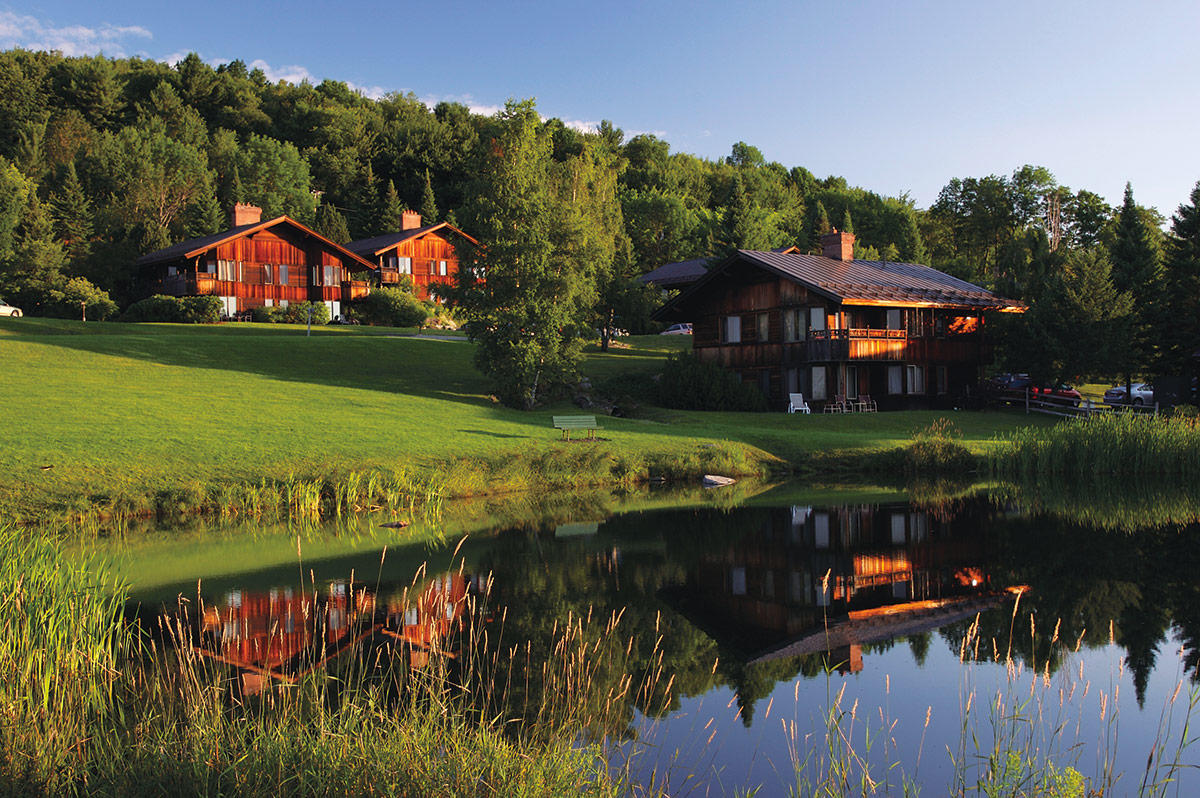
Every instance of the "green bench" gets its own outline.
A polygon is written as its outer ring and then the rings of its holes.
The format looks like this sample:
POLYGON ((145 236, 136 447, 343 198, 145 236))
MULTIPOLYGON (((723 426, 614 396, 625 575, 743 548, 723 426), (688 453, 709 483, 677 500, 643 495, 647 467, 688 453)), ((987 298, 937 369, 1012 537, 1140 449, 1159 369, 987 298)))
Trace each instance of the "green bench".
POLYGON ((597 423, 595 415, 585 415, 563 416, 556 415, 552 417, 553 427, 562 431, 564 440, 569 441, 571 430, 587 430, 589 439, 594 439, 595 430, 602 429, 597 423))

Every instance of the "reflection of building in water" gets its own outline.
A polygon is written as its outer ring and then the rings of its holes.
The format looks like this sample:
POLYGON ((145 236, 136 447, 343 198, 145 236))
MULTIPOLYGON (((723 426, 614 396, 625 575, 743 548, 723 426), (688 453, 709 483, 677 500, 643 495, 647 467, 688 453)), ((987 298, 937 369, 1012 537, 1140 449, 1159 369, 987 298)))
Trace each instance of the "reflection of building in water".
POLYGON ((221 604, 205 606, 200 627, 201 634, 198 652, 252 673, 289 679, 343 652, 350 646, 377 635, 407 644, 417 665, 427 660, 427 650, 440 644, 459 628, 466 609, 466 598, 473 585, 471 578, 458 573, 449 573, 391 595, 380 609, 373 590, 343 581, 331 582, 323 593, 301 592, 288 588, 259 591, 235 590, 227 594, 221 604))
MULTIPOLYGON (((823 631, 822 651, 915 631, 912 624, 921 620, 925 630, 945 623, 947 610, 971 599, 991 594, 987 569, 987 540, 976 518, 962 517, 947 522, 904 505, 815 508, 801 506, 773 509, 762 514, 759 529, 748 530, 724 547, 704 554, 688 581, 687 605, 698 621, 745 652, 770 652, 813 631, 823 631), (870 634, 829 637, 830 624, 848 621, 871 627, 870 634), (886 634, 888 626, 901 630, 886 634)), ((850 649, 844 658, 851 669, 861 668, 861 653, 850 649)))

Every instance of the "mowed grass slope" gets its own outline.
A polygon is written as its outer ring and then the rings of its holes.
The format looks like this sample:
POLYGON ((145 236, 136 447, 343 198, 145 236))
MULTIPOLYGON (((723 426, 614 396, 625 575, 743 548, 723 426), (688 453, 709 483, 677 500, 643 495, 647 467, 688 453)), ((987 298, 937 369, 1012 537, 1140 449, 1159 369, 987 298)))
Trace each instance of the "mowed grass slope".
MULTIPOLYGON (((431 466, 464 456, 498 459, 560 446, 549 416, 573 409, 567 404, 527 413, 503 408, 488 397, 488 381, 473 368, 470 343, 400 336, 407 331, 364 328, 318 328, 307 338, 302 327, 274 325, 225 325, 209 327, 5 319, 0 322, 0 443, 5 455, 0 476, 0 516, 33 517, 49 509, 80 508, 99 496, 144 495, 181 486, 282 478, 290 474, 311 477, 379 466, 431 466)), ((894 448, 941 413, 912 413, 838 417, 654 411, 650 420, 602 419, 604 443, 613 454, 679 456, 711 441, 728 440, 748 445, 757 459, 799 462, 814 453, 894 448)), ((609 354, 589 354, 585 369, 596 378, 655 370, 668 352, 691 345, 688 338, 647 336, 609 354)), ((1027 416, 1013 414, 957 414, 967 445, 980 452, 995 433, 1028 423, 1027 416)))

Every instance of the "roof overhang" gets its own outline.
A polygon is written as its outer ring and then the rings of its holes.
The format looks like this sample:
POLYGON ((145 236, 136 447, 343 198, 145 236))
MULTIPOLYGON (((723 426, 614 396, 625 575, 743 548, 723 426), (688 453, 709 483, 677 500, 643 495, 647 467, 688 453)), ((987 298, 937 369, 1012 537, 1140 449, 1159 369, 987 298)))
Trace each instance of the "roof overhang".
POLYGON ((446 222, 442 222, 424 229, 420 233, 404 238, 400 239, 378 249, 372 251, 372 256, 378 256, 383 254, 400 246, 400 245, 440 230, 448 230, 465 239, 473 245, 478 246, 478 241, 458 228, 446 222))
POLYGON ((191 259, 199 256, 219 246, 241 238, 250 236, 281 224, 287 225, 304 235, 315 239, 330 249, 348 258, 367 269, 377 270, 378 266, 365 259, 287 216, 283 215, 240 230, 230 231, 229 235, 185 252, 182 257, 186 259, 191 259))

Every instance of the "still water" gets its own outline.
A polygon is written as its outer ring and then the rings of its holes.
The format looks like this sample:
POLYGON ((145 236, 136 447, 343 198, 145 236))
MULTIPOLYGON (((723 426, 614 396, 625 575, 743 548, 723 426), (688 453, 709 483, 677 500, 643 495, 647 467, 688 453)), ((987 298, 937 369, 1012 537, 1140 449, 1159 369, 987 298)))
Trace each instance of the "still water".
MULTIPOLYGON (((1152 782, 1176 756, 1186 765, 1166 794, 1188 795, 1200 790, 1200 748, 1178 749, 1200 653, 1200 528, 1192 496, 1099 491, 1050 496, 997 488, 918 490, 742 486, 710 492, 592 494, 455 505, 401 530, 382 527, 387 518, 363 518, 319 528, 218 528, 126 532, 96 542, 133 589, 132 611, 147 616, 185 611, 197 644, 252 691, 343 655, 368 638, 394 641, 418 667, 433 653, 489 645, 493 656, 536 661, 551 658, 564 630, 583 619, 609 640, 588 649, 590 684, 580 704, 600 706, 588 734, 616 741, 614 762, 625 762, 636 780, 668 786, 672 794, 718 794, 760 785, 764 796, 817 782, 836 759, 900 791, 906 780, 932 795, 979 780, 997 737, 1009 748, 1074 769, 1099 783, 1121 774, 1110 794, 1137 794, 1153 746, 1152 782), (462 632, 467 627, 492 629, 486 640, 462 632)), ((560 689, 551 679, 524 679, 524 706, 545 702, 537 691, 560 689)))

